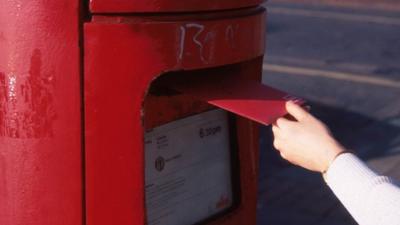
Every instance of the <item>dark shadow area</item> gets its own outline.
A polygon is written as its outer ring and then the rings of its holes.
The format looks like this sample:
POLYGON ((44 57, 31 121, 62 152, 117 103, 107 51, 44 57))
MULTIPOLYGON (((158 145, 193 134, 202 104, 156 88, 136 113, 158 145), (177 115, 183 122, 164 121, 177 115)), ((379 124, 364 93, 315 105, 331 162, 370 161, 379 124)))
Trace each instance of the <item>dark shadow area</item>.
POLYGON ((349 112, 342 109, 330 107, 318 104, 310 103, 312 106, 311 112, 318 118, 324 122, 329 127, 333 134, 345 147, 354 151, 363 159, 369 159, 393 153, 390 150, 395 146, 399 144, 398 139, 400 132, 400 127, 392 125, 386 121, 375 120, 364 115, 352 112, 349 112))
POLYGON ((279 32, 285 29, 285 26, 281 24, 273 23, 269 23, 267 26, 267 34, 271 34, 274 33, 279 32))

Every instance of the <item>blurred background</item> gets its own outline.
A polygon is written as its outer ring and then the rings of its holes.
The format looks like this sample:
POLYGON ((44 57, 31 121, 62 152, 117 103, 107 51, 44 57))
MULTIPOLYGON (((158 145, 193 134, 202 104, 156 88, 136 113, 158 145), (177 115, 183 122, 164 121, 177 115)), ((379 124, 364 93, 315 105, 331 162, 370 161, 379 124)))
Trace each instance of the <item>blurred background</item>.
MULTIPOLYGON (((267 84, 307 99, 312 108, 311 112, 326 123, 331 129, 335 137, 347 147, 353 150, 373 168, 379 172, 400 180, 400 0, 271 0, 264 5, 268 8, 268 26, 266 55, 263 68, 263 82, 267 84)), ((272 147, 270 127, 262 128, 260 182, 259 188, 258 225, 351 225, 356 224, 325 184, 320 174, 312 173, 284 162, 272 147)))

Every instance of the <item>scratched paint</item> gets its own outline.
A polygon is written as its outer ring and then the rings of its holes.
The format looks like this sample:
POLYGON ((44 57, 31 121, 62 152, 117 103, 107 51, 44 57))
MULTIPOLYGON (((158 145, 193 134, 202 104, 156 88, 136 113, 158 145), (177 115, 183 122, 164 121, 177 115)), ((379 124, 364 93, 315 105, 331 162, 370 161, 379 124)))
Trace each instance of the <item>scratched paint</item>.
POLYGON ((181 62, 185 56, 192 56, 193 52, 187 51, 187 49, 194 49, 189 46, 194 44, 194 45, 198 50, 198 54, 195 53, 203 63, 208 64, 214 59, 215 45, 215 41, 214 41, 217 37, 217 33, 215 28, 211 29, 207 27, 202 24, 193 23, 189 23, 180 26, 179 39, 178 60, 181 62))
POLYGON ((52 74, 42 74, 42 57, 39 49, 35 49, 32 54, 28 73, 24 75, 10 74, 0 73, 0 136, 14 138, 36 138, 49 137, 53 136, 53 123, 56 116, 53 104, 54 82, 52 74))
POLYGON ((234 48, 235 50, 236 46, 235 35, 238 33, 239 29, 240 29, 238 24, 232 24, 228 26, 227 27, 225 31, 225 38, 227 42, 233 50, 234 48))
POLYGON ((224 35, 226 42, 230 49, 234 51, 237 49, 236 42, 237 42, 235 38, 238 33, 240 29, 240 25, 234 23, 227 25, 225 29, 217 28, 215 27, 211 28, 206 26, 202 24, 194 23, 188 23, 180 26, 178 31, 179 45, 177 52, 179 62, 182 62, 185 57, 198 57, 204 64, 208 64, 212 63, 215 58, 215 41, 220 35, 224 35), (197 52, 193 50, 197 50, 197 52))

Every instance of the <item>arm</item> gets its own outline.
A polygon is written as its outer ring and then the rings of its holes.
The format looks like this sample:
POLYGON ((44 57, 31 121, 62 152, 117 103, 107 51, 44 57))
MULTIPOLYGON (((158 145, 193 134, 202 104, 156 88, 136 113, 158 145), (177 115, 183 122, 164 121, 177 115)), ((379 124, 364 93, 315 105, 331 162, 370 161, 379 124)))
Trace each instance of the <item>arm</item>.
POLYGON ((396 225, 400 224, 400 189, 396 187, 390 178, 384 176, 380 176, 367 167, 361 160, 351 153, 346 153, 337 157, 330 166, 325 177, 328 184, 331 189, 357 222, 362 225, 396 225))
POLYGON ((278 119, 273 126, 274 140, 274 146, 280 152, 281 156, 292 163, 313 171, 324 173, 328 185, 357 222, 362 225, 391 225, 400 224, 400 190, 389 178, 378 175, 371 170, 359 159, 354 155, 350 153, 346 153, 345 149, 333 138, 325 125, 299 106, 289 102, 286 107, 288 111, 297 121, 293 121, 283 118, 278 119))

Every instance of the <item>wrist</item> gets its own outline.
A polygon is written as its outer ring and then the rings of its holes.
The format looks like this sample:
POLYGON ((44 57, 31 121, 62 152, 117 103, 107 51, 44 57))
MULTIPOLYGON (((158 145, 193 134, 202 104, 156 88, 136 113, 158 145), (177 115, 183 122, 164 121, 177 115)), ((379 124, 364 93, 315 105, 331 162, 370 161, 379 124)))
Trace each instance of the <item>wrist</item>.
POLYGON ((338 156, 346 152, 347 152, 346 149, 339 145, 340 144, 335 143, 327 152, 327 160, 326 160, 324 165, 322 169, 321 168, 321 173, 326 173, 328 170, 330 166, 335 160, 338 156))

